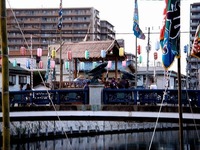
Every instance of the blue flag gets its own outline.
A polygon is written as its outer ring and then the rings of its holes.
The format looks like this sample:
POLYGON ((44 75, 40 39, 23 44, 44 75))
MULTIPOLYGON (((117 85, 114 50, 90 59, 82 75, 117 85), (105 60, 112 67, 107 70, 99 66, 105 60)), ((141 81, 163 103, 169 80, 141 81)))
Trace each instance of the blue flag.
POLYGON ((165 17, 165 22, 163 27, 161 31, 160 38, 160 42, 162 50, 162 60, 164 68, 167 69, 171 66, 175 58, 176 57, 180 57, 180 0, 166 0, 165 17))
POLYGON ((135 0, 134 16, 133 28, 134 34, 137 38, 144 39, 145 39, 145 35, 144 34, 139 27, 139 20, 138 11, 138 7, 137 0, 135 0))

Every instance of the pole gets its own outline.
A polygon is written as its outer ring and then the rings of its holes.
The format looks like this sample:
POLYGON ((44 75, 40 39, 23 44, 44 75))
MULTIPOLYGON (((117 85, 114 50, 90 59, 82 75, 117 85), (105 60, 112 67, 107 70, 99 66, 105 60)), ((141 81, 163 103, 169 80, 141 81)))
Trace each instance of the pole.
POLYGON ((31 89, 33 89, 33 60, 32 47, 32 33, 31 36, 31 51, 30 49, 31 55, 31 89))
POLYGON ((63 68, 62 55, 62 34, 60 30, 60 80, 59 89, 63 88, 62 87, 62 83, 63 79, 62 81, 63 77, 63 68))
POLYGON ((9 150, 10 148, 10 119, 9 115, 10 111, 9 102, 9 69, 8 52, 7 35, 6 10, 6 5, 5 0, 1 0, 0 3, 1 10, 0 11, 1 19, 0 23, 1 27, 0 32, 1 34, 0 39, 1 37, 2 55, 2 104, 3 122, 3 149, 5 150, 9 150))
POLYGON ((63 69, 62 54, 62 0, 60 0, 60 7, 59 16, 59 20, 58 29, 60 33, 60 58, 59 56, 60 60, 60 80, 59 89, 63 88, 62 87, 63 75, 63 69))
POLYGON ((178 77, 178 100, 179 108, 178 106, 179 114, 179 136, 180 146, 180 150, 183 150, 184 149, 183 144, 183 128, 182 113, 182 109, 181 94, 181 64, 180 57, 177 59, 178 63, 177 61, 178 65, 177 63, 178 77))
POLYGON ((136 42, 136 48, 135 46, 136 51, 135 56, 135 88, 137 88, 137 38, 136 36, 136 40, 135 44, 136 42))
POLYGON ((156 82, 156 67, 155 62, 156 60, 154 58, 154 82, 156 82))
POLYGON ((146 88, 148 88, 148 80, 149 66, 149 52, 151 48, 150 45, 150 27, 148 27, 148 41, 146 49, 147 51, 147 64, 146 77, 146 88))

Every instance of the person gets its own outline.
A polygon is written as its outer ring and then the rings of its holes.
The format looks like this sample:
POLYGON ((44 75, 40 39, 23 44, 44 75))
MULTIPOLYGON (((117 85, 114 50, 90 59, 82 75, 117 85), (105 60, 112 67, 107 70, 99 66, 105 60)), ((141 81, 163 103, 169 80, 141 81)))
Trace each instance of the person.
POLYGON ((31 87, 29 83, 26 85, 26 89, 24 90, 28 91, 26 90, 31 90, 31 87))
POLYGON ((110 88, 112 89, 116 89, 117 88, 117 84, 115 80, 115 78, 112 78, 111 82, 110 83, 110 88))
POLYGON ((88 80, 84 86, 84 90, 89 90, 89 88, 90 80, 89 82, 88 80))
POLYGON ((23 84, 20 84, 19 86, 19 90, 22 91, 23 91, 23 84))
MULTIPOLYGON (((26 97, 27 105, 30 106, 30 104, 32 93, 30 92, 31 93, 26 93, 26 97)), ((30 85, 29 82, 26 86, 26 87, 25 91, 29 91, 32 90, 30 85)))
POLYGON ((155 82, 154 83, 154 78, 152 77, 150 78, 151 84, 150 85, 150 89, 157 89, 157 86, 155 82))

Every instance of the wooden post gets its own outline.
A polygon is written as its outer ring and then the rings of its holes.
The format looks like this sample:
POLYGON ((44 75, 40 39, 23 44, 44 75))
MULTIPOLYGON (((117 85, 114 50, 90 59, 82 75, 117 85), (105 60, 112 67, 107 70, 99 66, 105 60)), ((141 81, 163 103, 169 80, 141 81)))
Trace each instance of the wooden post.
POLYGON ((115 79, 117 82, 118 78, 118 67, 117 62, 118 64, 118 59, 119 58, 115 57, 115 79))
POLYGON ((1 41, 2 53, 2 104, 3 122, 3 149, 5 150, 9 150, 10 148, 10 119, 9 115, 10 111, 9 98, 9 69, 8 52, 7 35, 6 10, 6 5, 5 0, 1 0, 0 3, 0 13, 1 19, 0 23, 1 27, 0 31, 1 35, 0 37, 1 41))
POLYGON ((136 47, 135 60, 135 88, 137 88, 137 69, 138 71, 137 66, 137 56, 138 58, 137 53, 137 36, 136 38, 136 47))
POLYGON ((180 150, 183 150, 184 149, 183 138, 183 127, 182 112, 182 103, 181 98, 182 100, 181 95, 181 62, 180 58, 181 60, 180 56, 178 59, 177 57, 177 62, 178 78, 178 104, 179 108, 178 106, 179 114, 179 136, 180 146, 180 150))

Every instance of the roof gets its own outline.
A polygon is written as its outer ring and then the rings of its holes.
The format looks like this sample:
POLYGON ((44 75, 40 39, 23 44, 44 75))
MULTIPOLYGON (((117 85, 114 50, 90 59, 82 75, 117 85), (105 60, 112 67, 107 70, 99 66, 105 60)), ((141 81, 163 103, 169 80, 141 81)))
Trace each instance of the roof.
MULTIPOLYGON (((14 67, 12 63, 9 62, 8 68, 9 66, 9 72, 11 73, 24 74, 30 74, 30 72, 17 65, 14 67)), ((0 64, 0 72, 2 72, 2 67, 0 64)))
MULTIPOLYGON (((76 42, 63 42, 62 47, 62 59, 66 59, 67 57, 67 52, 70 51, 72 52, 72 57, 75 58, 79 59, 81 61, 97 61, 102 60, 101 55, 101 50, 106 50, 106 58, 103 59, 106 60, 115 60, 116 56, 118 59, 119 60, 125 60, 126 56, 125 54, 122 58, 122 56, 119 56, 119 49, 120 47, 117 41, 118 40, 108 40, 104 41, 94 41, 76 42), (89 51, 90 59, 88 60, 85 59, 85 51, 87 50, 89 51)), ((9 57, 22 57, 22 55, 20 52, 20 50, 17 51, 15 50, 9 52, 9 57)), ((50 44, 50 49, 57 49, 56 57, 59 58, 60 53, 59 48, 60 48, 60 44, 52 44, 51 46, 50 44)), ((31 50, 27 49, 25 54, 24 57, 30 57, 31 55, 31 50)), ((43 50, 42 54, 43 56, 47 56, 48 54, 48 50, 43 50)), ((32 51, 33 56, 35 56, 37 55, 37 51, 38 50, 34 49, 32 51)))
MULTIPOLYGON (((106 50, 106 58, 103 60, 115 60, 116 56, 119 60, 124 60, 125 58, 125 56, 119 56, 119 49, 120 47, 116 40, 107 40, 105 41, 89 41, 73 43, 74 42, 65 42, 62 46, 62 59, 66 59, 67 57, 67 52, 70 51, 72 52, 72 57, 75 58, 76 58, 82 61, 93 61, 102 60, 101 55, 101 50, 106 50), (89 51, 90 59, 88 60, 85 59, 85 51, 87 50, 89 51)), ((50 46, 52 50, 54 48, 57 50, 56 57, 59 57, 60 53, 60 45, 56 44, 50 46)))

